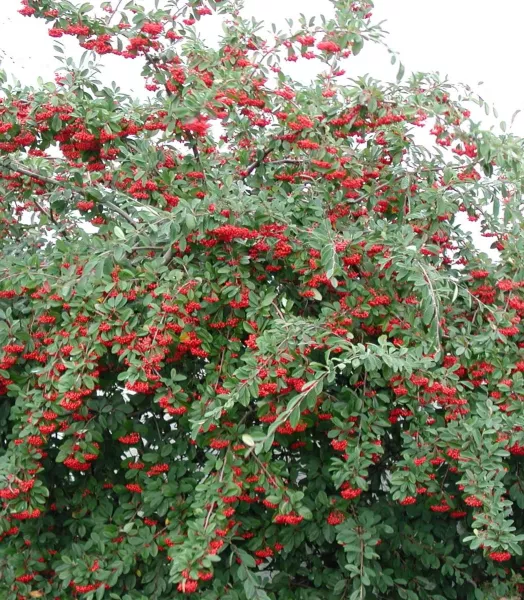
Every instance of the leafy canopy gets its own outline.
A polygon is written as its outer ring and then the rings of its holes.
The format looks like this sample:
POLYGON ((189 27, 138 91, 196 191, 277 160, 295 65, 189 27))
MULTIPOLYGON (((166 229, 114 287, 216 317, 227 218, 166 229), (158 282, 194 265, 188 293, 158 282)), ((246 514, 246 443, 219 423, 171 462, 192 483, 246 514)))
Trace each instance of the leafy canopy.
POLYGON ((157 0, 149 9, 131 1, 80 5, 64 0, 24 0, 20 13, 43 20, 63 63, 56 80, 33 89, 1 78, 0 131, 0 498, 0 592, 3 599, 165 600, 190 595, 203 600, 488 599, 516 593, 521 581, 521 544, 524 539, 524 382, 524 293, 522 206, 523 140, 481 129, 468 110, 475 96, 432 75, 399 73, 395 84, 344 76, 345 67, 367 42, 384 43, 381 29, 373 23, 370 2, 331 1, 331 18, 300 18, 282 33, 243 16, 240 0, 157 0), (101 68, 128 60, 142 66, 145 88, 141 101, 95 79, 101 68), (217 47, 208 47, 198 34, 201 19, 221 19, 224 29, 217 47), (322 72, 309 84, 298 83, 287 73, 296 60, 322 72), (60 39, 69 36, 87 51, 79 65, 65 55, 60 39), (479 240, 493 244, 489 255, 479 250, 479 240))

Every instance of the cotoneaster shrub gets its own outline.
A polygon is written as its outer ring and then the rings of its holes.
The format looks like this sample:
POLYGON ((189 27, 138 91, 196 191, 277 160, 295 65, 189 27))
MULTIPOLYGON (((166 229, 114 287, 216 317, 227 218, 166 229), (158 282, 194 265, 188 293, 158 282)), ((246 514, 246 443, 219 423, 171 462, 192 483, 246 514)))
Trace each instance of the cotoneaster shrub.
POLYGON ((239 1, 158 1, 148 11, 138 3, 77 4, 63 0, 26 0, 19 12, 40 20, 56 41, 70 35, 89 53, 80 67, 67 58, 55 82, 32 89, 2 78, 0 113, 1 243, 0 294, 0 598, 165 600, 190 596, 204 600, 431 599, 482 600, 517 594, 522 585, 524 410, 524 248, 522 210, 523 142, 514 135, 483 130, 467 109, 474 97, 432 75, 416 74, 388 85, 367 77, 350 80, 343 72, 366 41, 383 41, 369 2, 332 1, 330 19, 301 18, 285 32, 271 32, 243 15, 239 1), (128 59, 142 66, 145 89, 140 101, 125 95, 116 62, 128 59), (217 12, 225 24, 218 47, 207 47, 197 35, 200 19, 217 12), (285 73, 295 60, 320 64, 322 74, 305 86, 285 73), (107 88, 96 81, 98 57, 109 57, 117 84, 107 88), (478 248, 485 237, 493 244, 489 256, 478 248))

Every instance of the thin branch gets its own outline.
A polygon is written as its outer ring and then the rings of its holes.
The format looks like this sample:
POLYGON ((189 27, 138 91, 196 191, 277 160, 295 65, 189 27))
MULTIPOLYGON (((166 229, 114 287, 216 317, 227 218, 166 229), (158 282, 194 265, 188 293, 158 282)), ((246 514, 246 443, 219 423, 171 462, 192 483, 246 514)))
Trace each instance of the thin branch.
MULTIPOLYGON (((259 467, 265 475, 268 481, 269 485, 276 489, 280 488, 279 487, 278 482, 278 478, 270 473, 266 468, 262 462, 255 453, 250 453, 251 457, 256 461, 259 467)), ((285 489, 285 486, 282 482, 282 489, 285 489)))
POLYGON ((10 164, 4 164, 2 165, 15 172, 18 172, 32 178, 54 185, 63 186, 64 182, 42 175, 36 172, 30 170, 17 163, 14 162, 10 164))
POLYGON ((134 246, 133 248, 132 246, 132 251, 145 250, 154 250, 152 251, 160 250, 164 247, 162 246, 134 246))
POLYGON ((190 144, 195 160, 198 162, 204 173, 204 181, 206 177, 203 168, 199 152, 195 138, 193 136, 190 131, 186 131, 185 133, 188 140, 189 140, 190 144))
POLYGON ((112 11, 107 20, 106 25, 109 25, 114 16, 117 12, 123 0, 119 0, 116 7, 112 11))
MULTIPOLYGON (((27 176, 55 186, 62 187, 67 183, 41 174, 26 168, 18 163, 13 161, 12 163, 3 163, 3 166, 15 172, 18 172, 27 176)), ((118 214, 128 222, 136 229, 137 225, 134 219, 112 202, 108 200, 102 200, 101 202, 109 209, 118 214)), ((72 189, 73 193, 83 197, 86 195, 85 191, 77 189, 72 189)), ((54 217, 52 221, 56 224, 54 217)))
MULTIPOLYGON (((217 504, 216 502, 212 502, 211 506, 210 506, 204 522, 204 531, 206 530, 210 520, 213 510, 217 504)), ((219 483, 222 483, 224 475, 226 463, 229 455, 229 448, 225 455, 223 460, 223 464, 218 478, 219 483)))
POLYGON ((285 317, 282 312, 274 300, 272 303, 272 304, 276 310, 277 312, 277 313, 282 320, 285 321, 285 317))
POLYGON ((279 165, 277 164, 303 164, 305 161, 305 159, 279 159, 281 160, 269 161, 265 164, 279 165))
POLYGON ((172 245, 170 247, 164 255, 163 258, 162 265, 164 266, 168 265, 170 261, 171 261, 174 255, 174 251, 172 245))
POLYGON ((44 214, 56 225, 58 225, 58 224, 51 209, 47 210, 46 208, 39 204, 39 202, 34 199, 33 198, 32 202, 37 208, 38 210, 44 214))
POLYGON ((256 161, 249 166, 244 175, 243 178, 244 179, 250 175, 254 170, 258 168, 272 151, 272 149, 268 149, 266 150, 265 150, 261 158, 256 161))
POLYGON ((109 209, 118 214, 134 227, 136 230, 137 226, 137 225, 133 218, 131 217, 124 211, 110 201, 106 200, 102 201, 102 203, 106 205, 109 209))

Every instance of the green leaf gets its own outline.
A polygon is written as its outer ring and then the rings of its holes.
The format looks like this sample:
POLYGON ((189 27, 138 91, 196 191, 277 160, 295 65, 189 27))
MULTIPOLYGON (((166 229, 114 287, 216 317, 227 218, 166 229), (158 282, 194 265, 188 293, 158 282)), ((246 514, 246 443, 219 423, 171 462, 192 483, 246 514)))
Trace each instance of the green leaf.
POLYGON ((399 68, 396 77, 396 81, 399 82, 401 81, 403 77, 405 72, 405 68, 402 62, 399 63, 399 68))
POLYGON ((279 294, 276 292, 271 292, 264 295, 260 303, 260 307, 265 307, 271 305, 277 296, 279 294))
POLYGON ((117 238, 121 239, 122 240, 126 238, 126 236, 122 229, 120 227, 116 226, 114 228, 114 232, 117 238))
POLYGON ((423 322, 425 325, 429 325, 433 319, 435 315, 435 308, 432 303, 428 302, 423 314, 423 322))
POLYGON ((194 230, 196 226, 196 220, 195 216, 191 213, 187 213, 185 217, 185 220, 186 228, 190 231, 194 230))
POLYGON ((248 434, 243 434, 242 436, 242 440, 245 445, 249 447, 253 447, 255 446, 255 442, 253 438, 248 434))
POLYGON ((327 278, 330 279, 334 274, 336 266, 336 254, 334 246, 332 243, 327 243, 324 247, 321 252, 321 264, 325 271, 327 278))
POLYGON ((360 35, 356 35, 358 36, 355 36, 352 45, 352 53, 355 57, 356 56, 360 53, 363 47, 364 43, 363 39, 360 35))

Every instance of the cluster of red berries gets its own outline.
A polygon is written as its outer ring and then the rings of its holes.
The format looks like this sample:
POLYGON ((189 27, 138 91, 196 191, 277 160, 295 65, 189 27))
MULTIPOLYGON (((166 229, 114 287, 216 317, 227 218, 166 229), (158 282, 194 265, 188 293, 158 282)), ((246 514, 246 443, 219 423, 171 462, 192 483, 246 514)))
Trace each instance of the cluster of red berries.
POLYGON ((511 555, 509 552, 505 551, 494 551, 489 554, 489 557, 494 561, 499 562, 503 562, 507 561, 511 559, 511 555))
POLYGON ((406 496, 406 497, 401 500, 400 500, 399 504, 403 506, 407 506, 415 504, 417 501, 416 497, 412 496, 406 496))
POLYGON ((151 467, 151 469, 147 471, 147 475, 151 477, 157 475, 168 472, 169 470, 169 465, 165 463, 161 463, 163 464, 158 464, 151 467))
POLYGON ((273 520, 276 524, 294 525, 298 525, 303 521, 303 517, 294 513, 287 514, 277 514, 273 520))
POLYGON ((133 493, 142 493, 143 490, 142 489, 140 485, 135 483, 130 483, 125 486, 127 490, 133 493))
POLYGON ((198 588, 198 581, 191 579, 185 579, 177 585, 177 591, 187 594, 195 593, 198 588))
POLYGON ((327 519, 327 523, 330 525, 337 525, 343 523, 345 520, 345 516, 342 512, 338 511, 333 511, 328 515, 327 519))
POLYGON ((481 500, 475 496, 468 496, 464 501, 468 506, 475 507, 479 507, 483 506, 483 504, 482 500, 481 500))
POLYGON ((341 495, 343 499, 349 500, 357 498, 361 495, 363 490, 359 488, 353 488, 349 483, 345 482, 342 486, 341 495))
POLYGON ((140 434, 136 432, 132 432, 132 433, 127 434, 118 438, 118 441, 125 444, 132 445, 136 444, 140 442, 141 438, 140 434))

